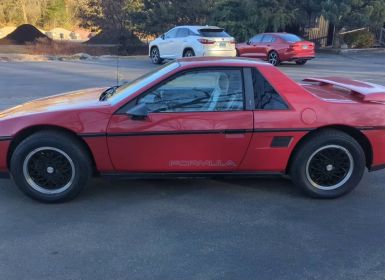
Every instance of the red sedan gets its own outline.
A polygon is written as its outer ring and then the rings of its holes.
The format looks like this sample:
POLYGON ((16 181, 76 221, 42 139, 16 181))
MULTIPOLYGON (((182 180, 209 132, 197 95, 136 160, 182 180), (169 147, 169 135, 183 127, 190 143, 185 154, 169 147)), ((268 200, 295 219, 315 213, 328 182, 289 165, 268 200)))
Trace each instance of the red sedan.
POLYGON ((302 39, 296 35, 287 33, 265 33, 263 34, 259 34, 253 37, 247 43, 241 43, 236 45, 237 55, 241 57, 259 58, 267 61, 275 66, 279 65, 283 61, 295 61, 299 65, 303 65, 309 60, 315 58, 315 52, 314 43, 302 39))
POLYGON ((34 199, 46 202, 62 201, 74 198, 84 187, 91 176, 163 177, 168 176, 254 176, 262 174, 289 174, 296 185, 313 197, 333 198, 346 194, 358 185, 366 167, 371 171, 385 167, 385 87, 369 83, 340 78, 308 78, 305 84, 298 84, 270 64, 253 60, 234 58, 195 58, 176 60, 123 86, 107 89, 90 89, 36 100, 10 109, 0 113, 0 170, 5 174, 11 173, 13 179, 23 192, 34 199))

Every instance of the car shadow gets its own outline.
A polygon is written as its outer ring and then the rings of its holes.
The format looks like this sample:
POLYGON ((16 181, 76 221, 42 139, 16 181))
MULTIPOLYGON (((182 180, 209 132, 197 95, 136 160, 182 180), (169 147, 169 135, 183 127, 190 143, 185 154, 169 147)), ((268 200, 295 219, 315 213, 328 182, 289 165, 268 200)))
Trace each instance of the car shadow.
POLYGON ((129 199, 133 198, 143 200, 147 199, 168 198, 187 196, 191 194, 203 194, 220 196, 224 194, 230 194, 235 196, 247 194, 249 196, 268 196, 303 197, 302 193, 288 179, 276 178, 234 179, 192 179, 188 178, 168 179, 126 180, 110 180, 98 178, 92 180, 89 186, 81 195, 78 199, 92 200, 117 199, 129 199))

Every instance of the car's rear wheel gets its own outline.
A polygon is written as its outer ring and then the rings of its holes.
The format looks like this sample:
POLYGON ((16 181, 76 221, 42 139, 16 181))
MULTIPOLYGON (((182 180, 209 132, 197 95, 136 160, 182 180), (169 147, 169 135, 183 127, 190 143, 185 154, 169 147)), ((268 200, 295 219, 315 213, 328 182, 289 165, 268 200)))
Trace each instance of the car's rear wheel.
POLYGON ((195 55, 195 54, 194 50, 190 49, 188 49, 184 51, 183 56, 184 57, 194 57, 195 55))
POLYGON ((320 198, 333 198, 341 196, 353 190, 359 183, 363 175, 365 168, 365 154, 359 143, 348 135, 342 132, 334 130, 325 130, 314 135, 305 142, 301 146, 292 159, 291 163, 290 174, 293 182, 304 190, 309 196, 320 198))
POLYGON ((276 66, 278 66, 280 63, 280 61, 278 53, 275 51, 271 51, 270 53, 269 51, 268 58, 268 62, 273 65, 276 66))
POLYGON ((159 49, 157 47, 153 47, 151 50, 150 54, 151 60, 153 64, 161 64, 162 62, 162 58, 161 60, 159 49))
POLYGON ((25 194, 34 199, 44 202, 58 202, 67 201, 77 196, 83 189, 86 185, 91 175, 92 169, 91 162, 88 155, 79 141, 71 136, 61 132, 39 132, 28 137, 18 145, 12 155, 10 168, 12 177, 17 185, 25 194))
POLYGON ((302 65, 306 64, 307 60, 305 59, 300 59, 302 60, 297 60, 294 62, 298 65, 302 65))

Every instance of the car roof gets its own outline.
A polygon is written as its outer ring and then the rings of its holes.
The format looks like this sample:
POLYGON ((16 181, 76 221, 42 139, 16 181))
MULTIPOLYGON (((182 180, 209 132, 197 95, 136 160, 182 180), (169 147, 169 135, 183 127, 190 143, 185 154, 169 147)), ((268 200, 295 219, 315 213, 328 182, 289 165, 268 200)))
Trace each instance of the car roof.
POLYGON ((232 57, 190 57, 186 58, 177 59, 177 62, 183 67, 241 67, 254 67, 261 66, 274 67, 268 63, 261 60, 252 59, 248 58, 232 57))

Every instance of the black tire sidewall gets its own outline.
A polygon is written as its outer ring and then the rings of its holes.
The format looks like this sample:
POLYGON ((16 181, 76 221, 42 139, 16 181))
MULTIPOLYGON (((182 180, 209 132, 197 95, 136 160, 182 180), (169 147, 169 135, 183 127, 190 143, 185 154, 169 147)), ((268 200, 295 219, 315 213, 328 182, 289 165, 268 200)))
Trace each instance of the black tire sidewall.
POLYGON ((183 55, 183 57, 187 57, 187 53, 189 53, 189 52, 193 55, 190 57, 195 57, 195 53, 194 50, 190 49, 189 49, 185 51, 183 55))
POLYGON ((268 62, 274 66, 278 66, 280 63, 280 61, 278 53, 275 51, 270 51, 268 54, 268 62), (277 57, 277 60, 275 64, 270 63, 270 55, 273 53, 275 53, 277 57))
POLYGON ((71 200, 81 192, 87 183, 91 174, 91 164, 81 147, 73 138, 64 136, 58 137, 53 134, 37 134, 26 139, 18 145, 12 155, 10 167, 12 179, 14 180, 19 189, 33 199, 43 202, 59 202, 71 200), (42 193, 30 186, 25 177, 23 171, 23 166, 25 159, 30 152, 41 147, 51 147, 64 151, 72 160, 74 165, 75 173, 74 179, 72 185, 63 192, 55 194, 46 194, 42 193))
POLYGON ((150 55, 152 63, 155 64, 159 64, 163 61, 162 60, 160 57, 160 53, 158 48, 157 47, 153 47, 151 50, 151 51, 150 55), (152 53, 154 49, 155 50, 156 50, 158 54, 158 61, 154 61, 152 53))
POLYGON ((294 158, 291 170, 291 177, 294 183, 299 186, 310 196, 318 198, 335 198, 348 193, 354 189, 360 182, 365 169, 365 155, 361 147, 354 139, 347 135, 341 134, 342 135, 336 134, 333 136, 326 136, 324 137, 320 136, 312 141, 307 141, 299 150, 294 158), (324 190, 314 187, 307 178, 306 173, 306 165, 311 155, 320 148, 329 145, 338 145, 347 149, 352 156, 354 165, 352 175, 345 184, 338 188, 333 190, 324 190))

